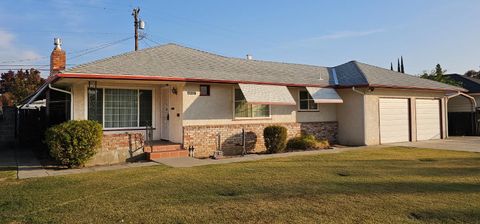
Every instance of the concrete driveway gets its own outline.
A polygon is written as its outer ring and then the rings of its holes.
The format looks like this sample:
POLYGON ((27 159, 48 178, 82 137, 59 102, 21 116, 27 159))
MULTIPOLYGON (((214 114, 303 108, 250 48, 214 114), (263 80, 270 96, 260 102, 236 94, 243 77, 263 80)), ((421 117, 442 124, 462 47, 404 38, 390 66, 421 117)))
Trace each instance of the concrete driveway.
POLYGON ((448 139, 442 140, 431 140, 414 142, 396 143, 389 145, 400 146, 414 147, 423 148, 440 149, 460 151, 480 152, 480 137, 449 137, 448 139))

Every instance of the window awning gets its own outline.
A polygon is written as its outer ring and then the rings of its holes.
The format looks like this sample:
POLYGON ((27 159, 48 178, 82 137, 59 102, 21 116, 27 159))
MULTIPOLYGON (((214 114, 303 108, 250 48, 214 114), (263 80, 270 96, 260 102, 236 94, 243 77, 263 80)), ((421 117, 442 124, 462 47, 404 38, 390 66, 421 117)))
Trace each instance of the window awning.
POLYGON ((307 90, 313 99, 315 103, 343 103, 343 101, 336 91, 335 89, 329 88, 310 87, 306 87, 307 90))
POLYGON ((239 84, 241 90, 244 95, 247 102, 251 104, 262 104, 283 105, 296 105, 296 103, 290 92, 286 86, 265 85, 247 84, 239 84))

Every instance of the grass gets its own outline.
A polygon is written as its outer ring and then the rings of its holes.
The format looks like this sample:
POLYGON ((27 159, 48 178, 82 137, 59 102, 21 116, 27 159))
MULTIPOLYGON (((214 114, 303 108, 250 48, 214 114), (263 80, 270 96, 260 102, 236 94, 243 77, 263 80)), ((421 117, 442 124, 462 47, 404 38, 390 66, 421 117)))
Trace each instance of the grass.
POLYGON ((189 168, 172 168, 160 166, 25 180, 11 180, 0 182, 0 223, 220 223, 410 223, 474 223, 480 221, 480 153, 475 153, 394 147, 386 149, 372 149, 335 154, 281 158, 250 162, 189 168))
POLYGON ((0 167, 0 187, 2 183, 2 182, 11 181, 15 179, 16 177, 16 167, 0 167))

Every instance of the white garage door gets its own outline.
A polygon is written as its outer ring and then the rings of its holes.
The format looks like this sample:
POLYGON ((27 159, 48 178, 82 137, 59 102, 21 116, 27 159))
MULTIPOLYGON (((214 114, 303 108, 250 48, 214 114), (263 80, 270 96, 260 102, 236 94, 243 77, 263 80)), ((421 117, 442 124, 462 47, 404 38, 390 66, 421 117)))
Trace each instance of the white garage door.
POLYGON ((440 124, 440 100, 422 99, 416 99, 416 112, 417 134, 417 140, 422 140, 439 139, 441 138, 440 129, 441 131, 440 124))
POLYGON ((406 142, 410 140, 409 115, 409 103, 408 99, 398 99, 380 98, 379 101, 380 128, 380 139, 382 144, 389 143, 402 142, 406 142))

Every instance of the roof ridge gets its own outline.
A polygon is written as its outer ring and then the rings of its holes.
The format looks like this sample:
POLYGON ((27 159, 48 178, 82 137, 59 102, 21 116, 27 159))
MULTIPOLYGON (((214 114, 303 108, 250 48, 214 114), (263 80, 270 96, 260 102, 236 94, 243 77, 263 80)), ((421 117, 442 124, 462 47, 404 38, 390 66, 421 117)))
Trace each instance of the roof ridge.
POLYGON ((370 85, 370 81, 367 77, 364 72, 358 65, 359 62, 355 60, 353 60, 351 61, 346 63, 352 63, 354 66, 359 72, 365 80, 368 85, 370 85))
POLYGON ((233 60, 238 60, 244 62, 254 61, 255 62, 263 62, 277 64, 293 65, 306 66, 314 67, 319 68, 328 68, 330 67, 324 66, 307 64, 295 63, 284 62, 272 61, 265 60, 251 59, 246 59, 237 57, 233 57, 222 55, 217 53, 213 53, 208 51, 190 47, 182 45, 175 43, 170 43, 166 45, 172 45, 187 49, 188 49, 203 53, 218 57, 220 57, 233 60))

